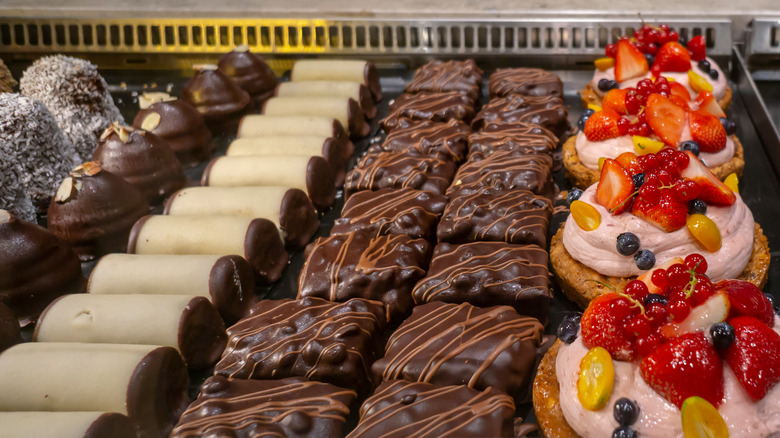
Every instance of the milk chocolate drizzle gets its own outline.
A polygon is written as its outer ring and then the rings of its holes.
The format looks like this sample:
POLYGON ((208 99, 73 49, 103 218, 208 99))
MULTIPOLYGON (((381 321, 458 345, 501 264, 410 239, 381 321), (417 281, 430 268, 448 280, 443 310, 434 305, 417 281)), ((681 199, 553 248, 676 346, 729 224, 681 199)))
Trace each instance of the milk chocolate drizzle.
POLYGON ((451 161, 443 158, 411 154, 407 152, 379 152, 365 155, 358 164, 346 177, 345 188, 348 196, 356 192, 364 190, 376 190, 389 187, 396 188, 412 188, 442 194, 450 183, 455 172, 455 164, 451 161))
POLYGON ((466 154, 466 148, 469 134, 472 132, 469 126, 461 121, 453 119, 445 123, 426 121, 404 121, 402 125, 389 133, 381 146, 382 151, 410 151, 425 155, 436 155, 440 154, 456 162, 463 161, 466 154))
POLYGON ((452 60, 448 61, 434 60, 416 70, 413 80, 406 86, 406 92, 410 93, 429 92, 448 92, 455 91, 468 96, 475 101, 479 98, 483 72, 472 59, 461 61, 452 60))
POLYGON ((472 129, 480 129, 487 124, 506 125, 512 125, 520 123, 536 124, 548 129, 560 137, 565 133, 569 126, 567 118, 568 113, 561 98, 552 95, 538 96, 525 96, 513 94, 505 97, 491 99, 489 103, 483 107, 475 117, 472 123, 472 129))
POLYGON ((471 98, 458 92, 446 92, 440 93, 423 92, 416 94, 402 94, 390 105, 388 116, 379 123, 387 133, 399 125, 402 118, 413 120, 428 120, 440 122, 444 122, 455 119, 470 123, 475 113, 475 104, 471 98))
POLYGON ((551 95, 563 97, 563 86, 560 78, 556 75, 545 70, 537 68, 506 68, 497 70, 490 76, 489 83, 490 97, 501 97, 510 94, 517 94, 533 96, 538 96, 551 95))
POLYGON ((553 161, 549 155, 538 154, 534 155, 519 155, 510 149, 506 151, 496 151, 486 158, 478 161, 469 161, 460 167, 451 186, 447 191, 448 196, 457 189, 463 190, 463 186, 470 186, 476 189, 480 187, 491 187, 502 190, 518 189, 531 191, 536 194, 549 197, 553 195, 554 187, 551 172, 553 161))

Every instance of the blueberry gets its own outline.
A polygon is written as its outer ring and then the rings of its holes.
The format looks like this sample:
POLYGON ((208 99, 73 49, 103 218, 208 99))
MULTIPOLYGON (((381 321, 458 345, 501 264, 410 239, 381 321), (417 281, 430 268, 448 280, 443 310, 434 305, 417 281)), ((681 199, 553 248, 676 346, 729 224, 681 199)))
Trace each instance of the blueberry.
POLYGON ((618 234, 616 246, 617 250, 621 255, 628 256, 632 255, 638 251, 640 244, 639 238, 635 234, 628 232, 618 234))
POLYGON ((644 55, 648 63, 648 65, 652 66, 656 57, 649 53, 644 55))
POLYGON ((557 334, 559 339, 568 344, 570 344, 575 341, 577 337, 577 333, 579 329, 579 322, 574 320, 568 319, 564 319, 558 328, 557 334))
POLYGON ((710 329, 710 334, 713 344, 716 349, 724 349, 732 345, 735 339, 735 334, 733 326, 726 322, 721 322, 712 325, 710 329))
POLYGON ((610 80, 609 83, 609 90, 619 88, 619 83, 615 80, 610 80))
POLYGON ((635 189, 639 189, 644 183, 645 175, 644 173, 638 173, 632 176, 633 184, 635 189))
POLYGON ((582 314, 582 312, 571 311, 573 312, 568 312, 564 315, 563 320, 566 321, 573 321, 579 324, 581 320, 582 314))
POLYGON ((717 70, 715 69, 713 69, 709 71, 709 74, 710 78, 717 81, 719 78, 719 74, 717 70))
POLYGON ((720 121, 726 131, 727 135, 734 135, 736 132, 736 123, 724 117, 719 117, 720 121))
POLYGON ((685 47, 687 46, 687 38, 683 37, 684 36, 679 36, 678 43, 685 47))
POLYGON ((627 426, 622 426, 615 429, 612 434, 612 438, 637 438, 636 432, 631 428, 627 426))
POLYGON ((705 59, 700 61, 699 60, 698 67, 705 73, 709 73, 711 70, 711 65, 709 61, 705 59))
POLYGON ((599 81, 598 86, 599 90, 603 92, 606 92, 610 90, 618 87, 618 85, 617 81, 604 78, 599 81))
POLYGON ((689 202, 688 209, 688 214, 705 214, 707 210, 707 206, 705 202, 699 199, 695 199, 689 202))
POLYGON ((764 294, 769 301, 770 303, 773 308, 775 307, 775 300, 774 296, 768 293, 766 293, 764 294))
POLYGON ((665 307, 668 303, 668 299, 665 296, 660 294, 651 293, 647 295, 646 295, 644 299, 644 305, 649 305, 649 304, 657 302, 663 304, 665 307))
POLYGON ((629 426, 637 421, 639 413, 639 408, 635 402, 625 397, 624 397, 617 400, 613 408, 613 415, 617 422, 622 426, 629 426))
POLYGON ((582 190, 575 188, 574 188, 568 192, 567 197, 567 205, 571 205, 572 202, 579 199, 580 198, 582 194, 582 190))
POLYGON ((591 115, 595 113, 595 111, 591 109, 588 109, 584 110, 577 122, 578 126, 580 130, 584 130, 584 127, 586 122, 591 115))
POLYGON ((700 153, 700 146, 697 142, 692 140, 687 140, 689 141, 685 141, 680 144, 680 150, 685 151, 689 151, 698 157, 700 153))
POLYGON ((649 250, 639 250, 634 256, 635 262, 637 267, 641 270, 648 270, 652 268, 655 264, 656 260, 653 252, 649 250))

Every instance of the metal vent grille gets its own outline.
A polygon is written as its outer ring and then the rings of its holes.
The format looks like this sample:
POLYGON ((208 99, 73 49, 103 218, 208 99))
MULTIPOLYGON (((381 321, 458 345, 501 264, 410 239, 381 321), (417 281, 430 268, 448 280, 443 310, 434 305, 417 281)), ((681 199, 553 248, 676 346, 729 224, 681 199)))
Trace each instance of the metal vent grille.
POLYGON ((776 55, 780 54, 780 18, 771 19, 769 18, 754 19, 751 24, 752 32, 750 39, 749 51, 749 55, 776 55))
MULTIPOLYGON (((368 20, 218 19, 177 19, 155 20, 137 19, 103 20, 25 19, 1 18, 0 23, 0 52, 72 52, 162 54, 189 53, 222 53, 244 43, 257 53, 299 54, 380 55, 385 54, 510 55, 595 55, 603 53, 603 48, 623 35, 629 35, 642 24, 639 20, 516 20, 488 20, 462 21, 430 20, 418 22, 384 19, 368 20)), ((732 40, 730 20, 679 20, 663 20, 685 37, 705 35, 709 54, 729 56, 732 40)))

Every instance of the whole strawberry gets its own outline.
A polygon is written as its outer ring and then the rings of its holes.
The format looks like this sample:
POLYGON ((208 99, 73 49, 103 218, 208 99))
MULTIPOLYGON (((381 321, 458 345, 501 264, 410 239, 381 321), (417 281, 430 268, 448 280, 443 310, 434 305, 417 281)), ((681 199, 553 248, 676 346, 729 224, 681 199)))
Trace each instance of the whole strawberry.
POLYGON ((774 324, 775 313, 772 304, 766 296, 753 284, 747 281, 725 279, 715 283, 714 287, 716 291, 723 291, 727 294, 730 304, 730 310, 729 317, 732 318, 740 316, 753 316, 771 328, 774 324))
POLYGON ((633 338, 624 330, 625 319, 638 311, 633 309, 629 300, 615 293, 609 293, 598 297, 592 301, 583 314, 581 320, 581 331, 584 343, 589 349, 598 346, 605 348, 615 360, 629 361, 634 360, 636 353, 636 348, 633 338))
POLYGON ((734 329, 735 337, 734 343, 723 351, 724 359, 733 372, 740 383, 753 400, 757 401, 762 399, 766 394, 780 379, 780 335, 763 323, 755 318, 748 316, 741 316, 728 321, 734 329))

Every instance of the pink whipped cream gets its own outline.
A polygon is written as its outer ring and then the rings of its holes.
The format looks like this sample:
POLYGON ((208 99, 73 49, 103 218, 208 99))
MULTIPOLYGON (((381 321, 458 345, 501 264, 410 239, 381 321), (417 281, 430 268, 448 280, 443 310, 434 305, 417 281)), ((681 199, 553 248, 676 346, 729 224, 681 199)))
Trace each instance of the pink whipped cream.
POLYGON ((684 257, 692 253, 698 253, 706 258, 708 265, 707 275, 714 281, 729 278, 736 278, 743 270, 750 258, 752 252, 754 232, 754 220, 751 212, 737 193, 734 205, 724 207, 708 206, 706 216, 713 220, 720 231, 722 242, 721 248, 714 253, 706 251, 692 237, 686 227, 667 233, 655 225, 628 212, 615 216, 597 202, 595 196, 597 183, 584 191, 580 199, 596 208, 602 217, 599 227, 591 231, 585 231, 579 227, 571 216, 567 218, 563 235, 563 244, 569 254, 578 261, 604 275, 616 277, 637 276, 644 272, 638 269, 633 257, 620 255, 616 248, 617 235, 628 231, 639 237, 641 249, 651 250, 656 256, 656 265, 660 265, 675 257, 684 257))
MULTIPOLYGON (((708 57, 707 58, 713 69, 717 70, 719 74, 718 79, 714 80, 706 73, 699 68, 697 61, 691 61, 691 69, 710 83, 713 88, 712 92, 716 99, 720 99, 725 96, 727 85, 727 80, 725 75, 715 61, 708 57)), ((600 71, 596 68, 591 84, 592 87, 601 98, 605 93, 598 89, 598 82, 603 79, 615 80, 614 66, 604 71, 600 71)), ((671 78, 677 82, 685 86, 693 99, 698 95, 690 86, 687 72, 662 72, 662 77, 671 78)), ((642 76, 633 78, 619 83, 619 88, 635 87, 641 79, 651 78, 652 74, 649 72, 642 76)))
MULTIPOLYGON (((565 419, 579 435, 585 437, 608 437, 619 426, 613 416, 613 405, 621 396, 636 401, 640 411, 638 421, 631 426, 639 437, 683 437, 680 410, 657 393, 645 382, 640 373, 638 363, 614 361, 615 379, 613 391, 605 407, 598 411, 590 411, 583 408, 577 397, 577 383, 580 362, 588 350, 579 333, 577 339, 570 345, 562 344, 556 360, 556 373, 560 388, 560 403, 565 419)), ((758 438, 780 433, 780 384, 773 387, 761 401, 753 402, 724 362, 724 400, 718 409, 728 426, 730 438, 758 438)), ((780 332, 780 318, 775 317, 775 331, 780 332)))

